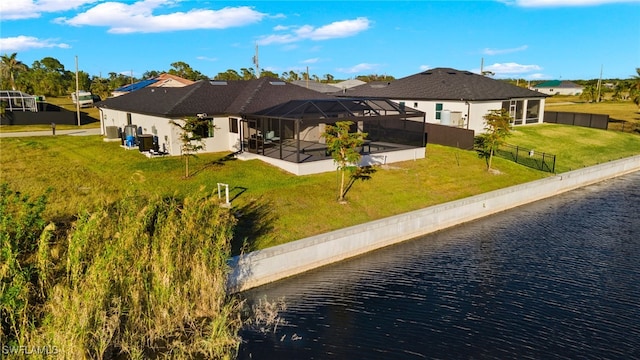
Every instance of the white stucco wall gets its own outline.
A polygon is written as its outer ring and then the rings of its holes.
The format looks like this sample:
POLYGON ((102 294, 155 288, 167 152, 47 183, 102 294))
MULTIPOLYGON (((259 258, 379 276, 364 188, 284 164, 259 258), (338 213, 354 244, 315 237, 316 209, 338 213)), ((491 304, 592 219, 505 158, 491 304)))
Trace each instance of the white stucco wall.
MULTIPOLYGON (((484 101, 446 101, 444 100, 432 101, 405 99, 391 99, 397 103, 404 102, 406 106, 425 112, 426 116, 426 121, 430 123, 441 124, 441 120, 436 119, 436 104, 443 104, 443 111, 448 110, 452 112, 461 112, 464 125, 463 128, 474 130, 476 134, 484 132, 485 123, 484 116, 491 110, 502 109, 502 100, 484 101)), ((533 98, 530 100, 540 100, 540 106, 539 123, 543 122, 545 98, 533 98)), ((524 106, 523 117, 526 116, 526 103, 527 99, 513 99, 516 100, 525 100, 524 106)), ((525 123, 524 117, 521 122, 525 123)))
MULTIPOLYGON (((137 126, 142 132, 142 134, 150 134, 158 136, 159 148, 175 156, 181 155, 181 149, 182 143, 180 137, 180 129, 170 123, 171 119, 167 118, 141 114, 131 113, 131 124, 137 126)), ((239 134, 230 133, 228 117, 216 117, 212 120, 215 127, 213 138, 204 138, 203 143, 205 147, 201 152, 237 151, 239 148, 239 134)), ((117 110, 105 109, 101 109, 102 114, 101 119, 102 130, 104 135, 106 126, 116 126, 123 129, 127 124, 127 112, 117 110)), ((175 119, 177 122, 181 119, 175 119)))
POLYGON ((583 88, 530 88, 530 90, 537 91, 544 94, 553 95, 559 94, 560 95, 579 95, 583 92, 583 88))

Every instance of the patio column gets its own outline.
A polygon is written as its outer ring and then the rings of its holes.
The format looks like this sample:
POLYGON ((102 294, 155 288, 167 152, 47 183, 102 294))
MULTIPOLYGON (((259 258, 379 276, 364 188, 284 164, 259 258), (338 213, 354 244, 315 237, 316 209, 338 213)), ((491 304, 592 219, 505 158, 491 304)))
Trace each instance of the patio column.
POLYGON ((299 119, 295 120, 294 132, 296 137, 296 158, 297 163, 300 163, 300 123, 299 125, 300 121, 299 119))

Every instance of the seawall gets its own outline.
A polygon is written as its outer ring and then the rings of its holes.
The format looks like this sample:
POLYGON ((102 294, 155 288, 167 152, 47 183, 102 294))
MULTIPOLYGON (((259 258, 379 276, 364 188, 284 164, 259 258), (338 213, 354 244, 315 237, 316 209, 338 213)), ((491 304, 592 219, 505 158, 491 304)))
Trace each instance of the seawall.
POLYGON ((237 292, 262 285, 387 246, 470 221, 604 180, 640 170, 640 155, 556 175, 551 177, 490 192, 350 227, 233 257, 230 261, 231 270, 227 284, 230 292, 237 292))

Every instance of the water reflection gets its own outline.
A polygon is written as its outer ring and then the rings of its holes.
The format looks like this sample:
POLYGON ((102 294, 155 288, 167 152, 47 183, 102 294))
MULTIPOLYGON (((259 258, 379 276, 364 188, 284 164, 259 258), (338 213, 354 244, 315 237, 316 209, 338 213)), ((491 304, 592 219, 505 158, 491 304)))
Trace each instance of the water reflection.
POLYGON ((619 359, 640 358, 640 219, 640 172, 632 174, 388 248, 244 293, 248 300, 285 298, 288 307, 283 316, 288 324, 268 335, 245 331, 240 359, 362 359, 463 358, 486 359, 522 358, 529 359, 619 359))

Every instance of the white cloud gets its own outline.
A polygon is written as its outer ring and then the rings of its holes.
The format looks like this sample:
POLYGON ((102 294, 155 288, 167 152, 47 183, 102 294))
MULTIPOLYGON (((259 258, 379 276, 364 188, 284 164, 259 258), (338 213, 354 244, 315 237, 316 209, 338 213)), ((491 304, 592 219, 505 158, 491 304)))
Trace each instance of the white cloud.
POLYGON ((432 67, 428 65, 420 65, 419 67, 420 71, 425 71, 430 69, 432 67))
POLYGON ((14 37, 0 38, 0 53, 4 53, 19 52, 32 49, 49 48, 61 48, 66 49, 71 47, 65 43, 60 43, 53 39, 39 39, 35 37, 21 35, 21 36, 14 37))
POLYGON ((291 27, 280 25, 278 25, 273 28, 274 31, 285 31, 289 29, 291 27))
POLYGON ((548 79, 549 77, 550 76, 540 73, 535 73, 527 76, 527 78, 532 80, 543 79, 548 79))
POLYGON ((203 29, 221 29, 242 26, 260 21, 266 14, 258 12, 248 6, 232 7, 226 7, 219 10, 199 9, 194 9, 187 12, 177 12, 160 15, 153 15, 154 10, 174 4, 172 0, 144 0, 130 4, 115 2, 109 2, 101 3, 92 8, 69 19, 60 17, 57 22, 75 26, 104 26, 109 27, 108 32, 120 34, 129 33, 153 33, 182 30, 203 29))
POLYGON ((306 64, 313 64, 319 62, 320 59, 318 58, 310 58, 312 59, 307 59, 302 61, 301 63, 306 64))
MULTIPOLYGON (((483 67, 483 71, 490 71, 494 73, 496 77, 511 77, 515 75, 522 76, 520 75, 542 70, 541 66, 535 65, 524 65, 516 63, 495 63, 495 64, 483 67)), ((479 70, 475 72, 479 72, 479 70)))
POLYGON ((523 51, 528 49, 528 45, 524 45, 519 47, 506 49, 494 49, 486 48, 483 50, 483 54, 488 55, 494 55, 505 54, 523 51))
POLYGON ((640 0, 504 0, 500 1, 510 5, 514 5, 522 7, 559 7, 582 6, 594 6, 606 4, 619 3, 636 3, 640 2, 640 0))
POLYGON ((355 73, 359 73, 376 69, 379 65, 377 64, 361 63, 349 68, 338 68, 337 71, 343 73, 348 73, 350 74, 355 73))
POLYGON ((370 28, 371 23, 366 17, 358 17, 357 19, 338 21, 316 28, 310 25, 306 25, 295 27, 289 27, 279 26, 276 30, 285 30, 292 29, 292 33, 280 35, 268 35, 264 36, 258 41, 260 45, 278 44, 282 44, 300 41, 308 39, 309 40, 318 41, 339 38, 350 37, 355 35, 370 28))
POLYGON ((209 61, 214 62, 218 60, 218 58, 202 56, 197 56, 196 59, 205 61, 209 61))
POLYGON ((3 0, 0 4, 0 12, 2 15, 2 20, 12 20, 36 18, 40 17, 42 13, 64 11, 74 9, 86 4, 97 2, 99 0, 3 0))

